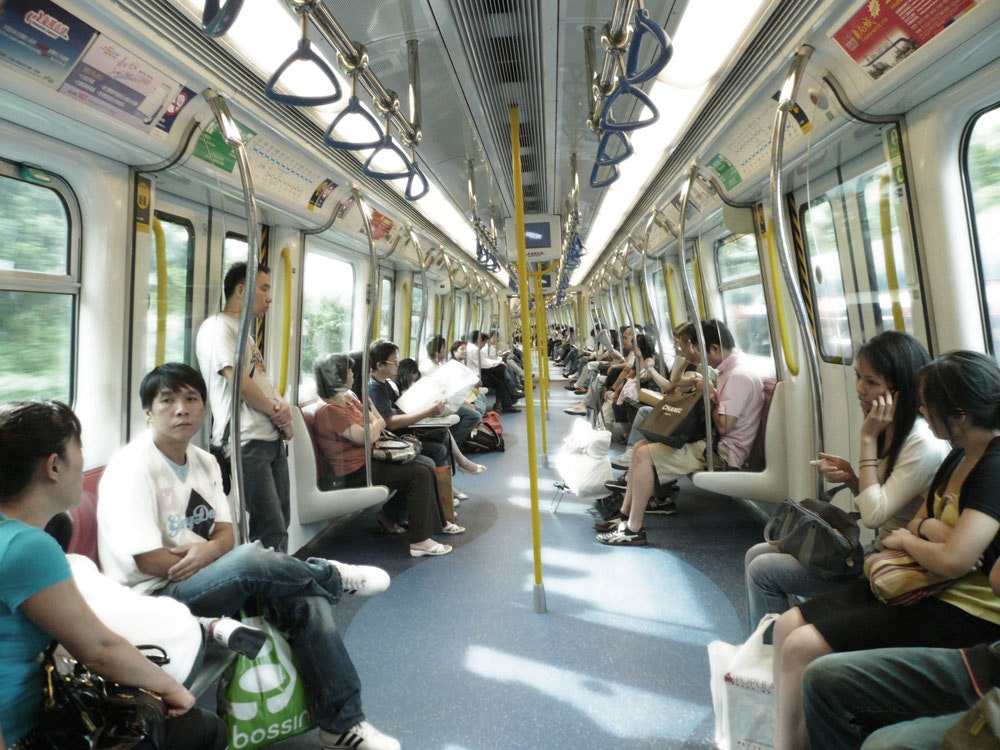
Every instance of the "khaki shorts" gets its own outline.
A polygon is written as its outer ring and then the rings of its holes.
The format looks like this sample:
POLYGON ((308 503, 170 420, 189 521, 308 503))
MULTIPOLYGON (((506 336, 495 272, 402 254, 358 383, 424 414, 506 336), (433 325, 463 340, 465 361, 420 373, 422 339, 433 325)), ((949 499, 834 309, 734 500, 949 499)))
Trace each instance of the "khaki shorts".
MULTIPOLYGON (((705 457, 706 441, 702 441, 685 444, 682 448, 676 449, 662 443, 648 443, 650 453, 659 484, 665 484, 695 471, 700 471, 706 469, 707 465, 705 457)), ((717 470, 725 470, 728 466, 728 459, 729 451, 728 446, 716 443, 714 467, 717 470)))

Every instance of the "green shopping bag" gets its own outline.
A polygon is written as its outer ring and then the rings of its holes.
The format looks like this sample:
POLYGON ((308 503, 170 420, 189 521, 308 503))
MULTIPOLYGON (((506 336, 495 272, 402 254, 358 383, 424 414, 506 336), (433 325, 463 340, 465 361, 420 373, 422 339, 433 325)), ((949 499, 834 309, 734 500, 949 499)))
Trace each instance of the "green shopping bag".
POLYGON ((231 671, 220 681, 218 696, 219 713, 226 720, 230 750, 254 750, 307 731, 315 726, 304 685, 299 676, 296 661, 289 645, 280 632, 262 617, 248 617, 243 622, 267 633, 267 640, 256 658, 239 655, 231 671))

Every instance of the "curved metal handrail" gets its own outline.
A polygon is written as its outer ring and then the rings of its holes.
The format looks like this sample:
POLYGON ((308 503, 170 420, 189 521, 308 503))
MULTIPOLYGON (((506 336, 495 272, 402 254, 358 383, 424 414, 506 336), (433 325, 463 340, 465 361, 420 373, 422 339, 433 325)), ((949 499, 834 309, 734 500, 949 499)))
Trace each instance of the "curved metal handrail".
POLYGON ((412 223, 407 222, 407 230, 411 242, 415 249, 420 267, 421 285, 421 311, 420 320, 418 328, 418 341, 420 346, 425 346, 425 337, 428 308, 428 286, 426 272, 425 256, 417 236, 413 229, 412 223))
MULTIPOLYGON (((782 169, 784 134, 790 107, 794 104, 803 73, 813 50, 810 45, 803 45, 796 52, 791 62, 785 83, 780 93, 772 134, 772 153, 770 183, 770 198, 774 229, 784 278, 791 300, 802 340, 805 344, 804 356, 808 366, 813 402, 814 453, 823 452, 823 401, 815 336, 809 324, 804 301, 793 271, 788 233, 790 229, 784 198, 784 178, 782 169)), ((818 468, 815 473, 815 488, 817 498, 821 494, 823 487, 823 477, 818 468)))
POLYGON ((240 422, 242 401, 242 381, 246 350, 251 325, 258 270, 258 259, 261 245, 257 206, 248 156, 236 121, 232 116, 222 95, 212 89, 206 89, 203 94, 211 109, 224 139, 232 147, 238 163, 247 214, 248 236, 244 302, 240 317, 233 363, 233 393, 230 412, 231 451, 230 455, 231 471, 236 497, 238 520, 235 531, 237 543, 246 543, 249 539, 249 531, 243 471, 240 422))
MULTIPOLYGON (((687 274, 682 272, 683 286, 686 300, 693 319, 700 352, 704 387, 702 391, 705 412, 706 444, 705 456, 708 471, 715 471, 712 432, 713 427, 709 382, 710 383, 709 369, 704 334, 695 297, 687 274)), ((680 225, 678 231, 679 254, 682 268, 686 268, 686 249, 685 233, 690 193, 697 179, 698 169, 697 164, 691 164, 687 181, 683 187, 680 211, 680 225)))
MULTIPOLYGON (((643 258, 642 267, 644 290, 655 323, 657 327, 660 356, 658 360, 660 365, 659 370, 661 376, 666 377, 665 353, 667 345, 664 332, 671 327, 663 325, 662 312, 654 302, 654 297, 652 293, 652 281, 648 266, 648 251, 652 229, 656 224, 656 208, 651 211, 645 228, 642 246, 642 254, 643 258)), ((664 274, 664 281, 666 284, 666 274, 664 274)))
POLYGON ((154 365, 159 366, 165 362, 166 334, 166 329, 168 309, 168 283, 166 245, 166 239, 161 220, 154 215, 152 221, 152 225, 155 242, 155 254, 157 266, 157 320, 154 365))
POLYGON ((364 422, 366 462, 366 485, 372 487, 371 464, 372 460, 371 453, 372 439, 369 414, 370 392, 369 384, 370 378, 370 345, 373 339, 375 320, 374 311, 380 310, 381 286, 378 282, 379 265, 376 247, 371 225, 370 211, 360 191, 356 187, 352 191, 355 198, 355 204, 361 213, 363 226, 370 250, 370 271, 369 282, 371 291, 370 295, 369 313, 366 317, 367 327, 364 345, 362 349, 362 370, 361 384, 363 412, 365 416, 364 422))

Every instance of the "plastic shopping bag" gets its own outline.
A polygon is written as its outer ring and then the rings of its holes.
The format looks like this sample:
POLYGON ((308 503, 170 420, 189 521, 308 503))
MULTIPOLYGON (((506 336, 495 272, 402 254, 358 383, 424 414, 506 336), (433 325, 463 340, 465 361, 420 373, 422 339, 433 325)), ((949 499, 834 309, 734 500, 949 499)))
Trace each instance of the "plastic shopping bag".
POLYGON ((244 618, 245 623, 266 632, 267 640, 256 658, 252 659, 239 655, 231 671, 220 681, 218 697, 219 711, 226 721, 229 739, 229 747, 238 750, 254 750, 307 731, 314 726, 307 695, 291 650, 286 640, 276 628, 261 617, 244 618))
POLYGON ((711 677, 711 690, 715 715, 715 741, 720 750, 771 750, 774 746, 775 709, 774 704, 772 662, 773 646, 763 644, 765 632, 779 615, 767 614, 745 643, 735 646, 716 640, 708 645, 711 677))
POLYGON ((605 493, 604 483, 613 478, 608 452, 611 435, 606 431, 593 429, 585 419, 576 419, 560 450, 555 458, 555 467, 561 479, 575 495, 605 493))

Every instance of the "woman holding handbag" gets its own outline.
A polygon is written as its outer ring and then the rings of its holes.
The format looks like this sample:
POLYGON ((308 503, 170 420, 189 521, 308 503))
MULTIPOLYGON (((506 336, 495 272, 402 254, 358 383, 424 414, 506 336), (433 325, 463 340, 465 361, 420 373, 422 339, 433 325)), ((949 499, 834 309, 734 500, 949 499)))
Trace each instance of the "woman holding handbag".
POLYGON ((945 589, 905 607, 884 604, 873 595, 867 580, 852 582, 835 591, 810 600, 782 614, 775 627, 774 669, 777 729, 776 749, 808 748, 802 705, 802 675, 807 665, 825 654, 897 646, 959 648, 1000 639, 1000 599, 992 592, 987 573, 1000 558, 1000 371, 994 359, 979 353, 959 350, 942 356, 921 369, 921 411, 937 438, 950 440, 955 447, 942 464, 930 486, 925 504, 906 527, 898 528, 882 540, 883 548, 907 552, 925 571, 953 580, 945 589))
MULTIPOLYGON (((372 460, 372 482, 397 490, 377 515, 380 532, 392 534, 409 533, 410 557, 438 556, 450 553, 453 547, 435 541, 431 536, 438 533, 456 534, 464 532, 464 528, 445 521, 437 493, 437 483, 433 468, 417 459, 406 464, 372 460), (400 525, 405 519, 409 522, 408 532, 400 525)), ((348 487, 365 485, 365 440, 363 407, 351 389, 353 382, 353 363, 346 354, 332 354, 317 360, 314 367, 318 395, 324 400, 315 413, 314 428, 320 448, 336 474, 344 478, 348 487)), ((385 422, 373 405, 369 404, 369 427, 373 440, 385 429, 385 422)))
MULTIPOLYGON (((898 527, 905 526, 923 502, 926 489, 948 451, 948 443, 933 436, 929 425, 919 414, 919 371, 931 360, 924 346, 912 336, 904 332, 888 331, 876 336, 859 348, 855 356, 856 393, 865 418, 861 427, 861 452, 857 472, 845 458, 823 453, 812 464, 821 470, 828 482, 845 485, 851 490, 865 526, 879 530, 874 547, 882 549, 881 541, 898 527)), ((767 612, 780 614, 789 610, 789 596, 812 597, 840 587, 844 581, 830 580, 807 568, 793 555, 780 552, 771 543, 763 542, 750 548, 745 557, 748 631, 752 631, 767 612)))
MULTIPOLYGON (((51 401, 34 401, 0 406, 0 635, 0 663, 4 664, 0 690, 0 747, 15 747, 20 739, 28 743, 40 720, 44 680, 38 655, 54 639, 90 670, 117 683, 151 690, 164 698, 169 718, 165 725, 166 742, 159 747, 168 750, 203 750, 226 748, 227 738, 225 727, 216 715, 193 708, 195 700, 191 693, 122 638, 107 628, 85 602, 75 584, 65 555, 55 540, 42 530, 52 517, 80 503, 83 464, 80 421, 66 405, 51 401)), ((152 748, 145 740, 135 747, 152 748)))

